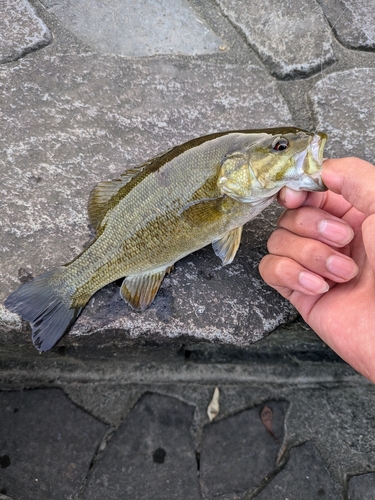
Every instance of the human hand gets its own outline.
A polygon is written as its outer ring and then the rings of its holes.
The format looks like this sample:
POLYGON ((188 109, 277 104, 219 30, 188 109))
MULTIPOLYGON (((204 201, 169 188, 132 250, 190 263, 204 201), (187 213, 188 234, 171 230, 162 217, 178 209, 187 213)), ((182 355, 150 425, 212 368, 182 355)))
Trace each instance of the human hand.
POLYGON ((259 267, 262 278, 292 303, 304 319, 325 342, 355 369, 375 383, 375 166, 358 158, 328 159, 323 164, 323 181, 330 190, 323 193, 296 192, 284 187, 279 194, 279 203, 288 209, 280 217, 277 228, 268 241, 269 254, 262 259, 259 267))

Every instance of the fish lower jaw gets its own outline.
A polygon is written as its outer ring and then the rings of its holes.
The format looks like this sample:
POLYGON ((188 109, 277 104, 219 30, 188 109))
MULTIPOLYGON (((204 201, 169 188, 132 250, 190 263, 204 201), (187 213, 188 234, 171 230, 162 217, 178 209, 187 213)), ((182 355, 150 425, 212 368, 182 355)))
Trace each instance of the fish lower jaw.
POLYGON ((293 190, 298 191, 315 191, 319 192, 326 191, 327 189, 323 182, 321 178, 320 172, 317 173, 310 176, 304 175, 304 178, 294 179, 287 183, 286 186, 293 190))

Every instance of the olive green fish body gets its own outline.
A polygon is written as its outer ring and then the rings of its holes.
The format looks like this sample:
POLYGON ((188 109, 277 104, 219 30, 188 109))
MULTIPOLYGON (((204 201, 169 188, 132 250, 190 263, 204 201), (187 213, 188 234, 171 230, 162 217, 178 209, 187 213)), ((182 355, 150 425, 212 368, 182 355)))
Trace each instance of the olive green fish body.
POLYGON ((217 182, 221 167, 221 161, 227 151, 242 145, 249 137, 244 134, 230 134, 208 142, 193 150, 184 152, 153 170, 153 165, 146 167, 146 172, 141 171, 138 175, 143 177, 143 181, 137 184, 137 178, 132 181, 136 185, 121 198, 116 205, 112 204, 98 228, 100 235, 90 248, 86 251, 67 268, 73 277, 78 289, 74 297, 78 305, 106 284, 124 276, 133 275, 172 265, 181 258, 205 246, 234 228, 241 226, 257 214, 257 208, 223 195, 218 186, 217 182), (188 172, 189 182, 185 181, 188 172))
POLYGON ((114 181, 100 183, 91 193, 89 201, 89 217, 98 235, 90 246, 70 263, 50 271, 23 285, 9 296, 5 304, 9 309, 20 314, 32 324, 34 345, 42 352, 53 347, 69 328, 93 294, 107 284, 125 276, 121 291, 122 298, 136 309, 143 310, 152 302, 165 275, 179 259, 211 243, 216 253, 225 265, 232 261, 240 243, 242 226, 270 204, 283 185, 289 185, 294 189, 324 190, 319 174, 325 138, 324 134, 312 134, 293 128, 241 131, 220 133, 198 138, 176 147, 135 169, 131 169, 114 181))

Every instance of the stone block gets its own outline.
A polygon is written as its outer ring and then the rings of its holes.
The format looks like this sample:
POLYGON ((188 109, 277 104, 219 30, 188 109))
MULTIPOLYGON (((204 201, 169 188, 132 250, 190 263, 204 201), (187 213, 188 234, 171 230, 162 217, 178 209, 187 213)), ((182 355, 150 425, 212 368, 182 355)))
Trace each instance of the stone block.
POLYGON ((193 416, 194 408, 176 399, 156 394, 146 394, 139 401, 117 430, 93 468, 83 495, 83 500, 92 500, 128 498, 134 500, 152 499, 163 500, 167 498, 171 500, 196 500, 200 498, 199 492, 196 459, 189 431, 193 416))
POLYGON ((40 389, 40 390, 0 392, 0 413, 1 417, 0 434, 1 452, 3 463, 7 459, 6 467, 2 466, 0 480, 0 490, 18 500, 26 500, 32 498, 44 500, 72 498, 83 482, 89 469, 91 461, 103 437, 107 426, 74 405, 60 389, 40 389))
MULTIPOLYGON (((249 64, 231 64, 210 60, 140 60, 136 62, 88 54, 50 57, 28 60, 1 73, 2 126, 0 168, 2 179, 0 204, 3 216, 1 231, 2 253, 0 298, 4 299, 23 280, 68 261, 81 252, 90 237, 86 205, 89 192, 98 181, 115 178, 122 172, 175 145, 197 136, 220 130, 260 128, 290 123, 291 116, 273 80, 259 67, 249 64), (243 89, 258 89, 248 93, 243 89)), ((142 315, 133 311, 122 302, 115 284, 102 290, 90 303, 74 328, 70 339, 75 342, 96 333, 95 343, 107 343, 114 339, 121 345, 137 340, 159 341, 167 336, 172 342, 190 339, 242 344, 258 340, 280 324, 295 317, 295 311, 286 301, 262 282, 257 271, 257 263, 266 250, 266 239, 273 227, 279 211, 275 205, 248 226, 243 237, 243 243, 233 265, 223 268, 211 248, 204 249, 178 263, 175 270, 166 280, 153 306, 142 315)), ((29 343, 27 332, 14 314, 10 315, 2 306, 0 316, 3 343, 29 343)))
POLYGON ((355 68, 347 70, 336 72, 324 77, 314 85, 309 94, 309 98, 311 103, 317 129, 323 130, 328 134, 327 151, 326 157, 332 156, 336 157, 355 156, 373 162, 375 155, 375 126, 373 118, 374 114, 375 87, 374 83, 375 77, 375 68, 355 68))
POLYGON ((285 413, 288 406, 286 402, 269 401, 262 405, 247 410, 205 426, 203 434, 201 450, 200 471, 202 490, 204 498, 211 498, 215 496, 239 492, 256 488, 266 476, 273 472, 276 467, 276 460, 278 451, 283 438, 285 413), (262 413, 266 410, 271 417, 267 419, 268 427, 262 420, 262 413))
POLYGON ((52 39, 52 35, 50 31, 43 21, 37 16, 34 9, 27 0, 2 0, 1 4, 0 29, 0 63, 7 63, 18 59, 29 52, 39 49, 50 43, 52 39))
POLYGON ((290 452, 290 458, 284 469, 262 490, 260 494, 255 496, 254 499, 259 500, 279 500, 282 498, 290 498, 294 500, 320 500, 323 498, 329 500, 341 500, 342 497, 337 486, 332 480, 321 458, 312 444, 309 442, 298 447, 292 448, 290 452))
POLYGON ((321 6, 338 40, 347 47, 354 49, 358 49, 371 50, 375 49, 375 16, 373 0, 317 0, 321 6))
POLYGON ((332 34, 320 8, 311 9, 311 2, 307 0, 254 0, 250 3, 245 0, 217 0, 225 15, 244 33, 249 44, 257 53, 273 75, 281 79, 289 79, 297 77, 305 77, 334 62, 335 58, 332 46, 332 34))

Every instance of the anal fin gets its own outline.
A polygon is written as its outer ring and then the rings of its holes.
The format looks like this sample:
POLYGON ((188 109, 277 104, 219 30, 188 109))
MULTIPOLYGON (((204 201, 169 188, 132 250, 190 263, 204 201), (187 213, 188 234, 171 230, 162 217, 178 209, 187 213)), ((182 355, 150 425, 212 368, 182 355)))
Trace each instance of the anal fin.
POLYGON ((167 274, 173 269, 173 265, 155 271, 126 277, 123 282, 120 291, 121 297, 134 309, 142 311, 149 307, 153 301, 157 293, 166 274, 167 274))
POLYGON ((221 239, 217 240, 212 243, 213 249, 216 255, 220 257, 223 265, 228 264, 232 262, 235 256, 240 244, 243 226, 240 226, 226 233, 221 239))

